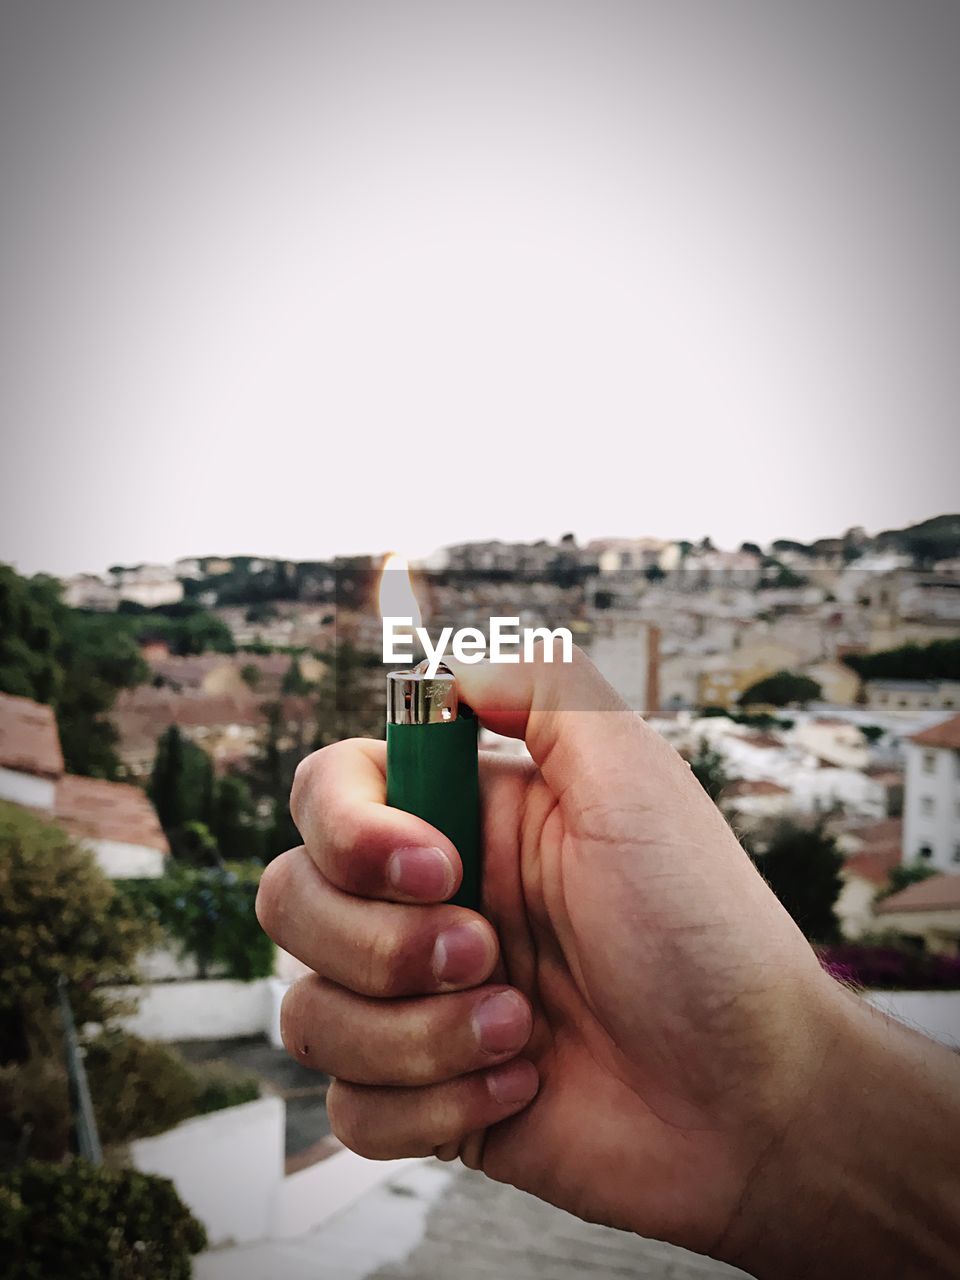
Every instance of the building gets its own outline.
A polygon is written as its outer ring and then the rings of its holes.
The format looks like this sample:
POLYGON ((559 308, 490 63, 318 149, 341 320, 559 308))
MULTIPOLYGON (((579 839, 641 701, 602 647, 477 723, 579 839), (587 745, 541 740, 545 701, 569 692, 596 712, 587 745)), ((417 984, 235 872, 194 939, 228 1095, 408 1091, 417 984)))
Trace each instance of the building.
POLYGON ((795 648, 781 643, 762 641, 739 644, 731 653, 705 658, 698 684, 697 700, 699 705, 705 707, 720 707, 728 711, 736 707, 742 693, 759 681, 782 670, 794 670, 798 663, 798 653, 795 648))
POLYGON ((185 597, 182 583, 168 566, 158 565, 141 565, 131 568, 119 568, 112 571, 120 600, 135 603, 147 608, 179 603, 185 597))
POLYGON ((830 659, 812 663, 802 668, 802 674, 816 681, 821 686, 823 702, 835 705, 850 706, 856 704, 860 691, 861 680, 852 669, 842 662, 830 659))
POLYGON ((598 613, 589 647, 590 657, 598 669, 631 708, 644 716, 655 715, 659 708, 659 629, 655 626, 620 612, 598 613))
POLYGON ((22 697, 0 694, 0 799, 34 809, 53 812, 57 783, 64 771, 64 762, 53 709, 22 697))
POLYGON ((786 815, 794 805, 789 788, 765 779, 742 779, 729 784, 724 790, 721 797, 722 808, 736 829, 744 830, 760 823, 786 815))
POLYGON ((957 872, 960 867, 960 714, 915 734, 905 742, 906 769, 904 803, 903 862, 909 863, 919 859, 944 872, 957 872))
POLYGON ((912 884, 878 903, 875 909, 877 922, 883 929, 922 939, 930 951, 953 954, 960 950, 960 874, 940 874, 912 884))
POLYGON ((93 852, 100 867, 111 878, 152 878, 162 874, 169 847, 147 793, 135 786, 66 774, 56 723, 52 709, 28 699, 0 694, 0 798, 48 817, 93 852))
POLYGON ((895 818, 888 818, 855 827, 840 836, 838 842, 846 856, 842 872, 843 884, 835 909, 845 938, 856 939, 877 929, 874 906, 878 893, 887 886, 891 873, 901 862, 902 820, 895 818))
POLYGON ((108 877, 121 879, 152 878, 162 875, 169 846, 152 804, 144 791, 133 785, 70 775, 65 775, 58 781, 53 815, 58 825, 93 852, 100 867, 108 877))
POLYGON ((952 711, 960 708, 960 681, 875 679, 866 681, 864 686, 865 702, 869 709, 905 717, 913 717, 934 711, 952 711))

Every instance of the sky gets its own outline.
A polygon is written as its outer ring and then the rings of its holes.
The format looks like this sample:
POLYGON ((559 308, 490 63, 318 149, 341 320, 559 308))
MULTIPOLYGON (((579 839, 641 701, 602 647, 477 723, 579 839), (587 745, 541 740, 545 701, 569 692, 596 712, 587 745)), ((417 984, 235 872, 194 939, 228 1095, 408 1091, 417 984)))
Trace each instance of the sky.
POLYGON ((960 7, 952 0, 580 0, 341 0, 176 0, 133 6, 125 0, 4 0, 0 15, 0 557, 27 571, 73 572, 188 555, 253 553, 307 559, 395 548, 413 555, 465 540, 647 535, 712 539, 720 545, 893 527, 960 508, 960 75, 960 7))

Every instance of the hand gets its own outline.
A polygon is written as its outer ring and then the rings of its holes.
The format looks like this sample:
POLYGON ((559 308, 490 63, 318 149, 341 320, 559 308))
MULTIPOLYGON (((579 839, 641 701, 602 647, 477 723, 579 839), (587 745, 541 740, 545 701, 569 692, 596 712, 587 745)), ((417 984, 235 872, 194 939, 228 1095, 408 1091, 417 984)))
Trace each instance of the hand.
POLYGON ((784 1194, 779 1161, 847 1035, 851 1002, 828 977, 681 758, 619 701, 580 654, 573 665, 469 666, 458 670, 463 695, 489 728, 526 739, 533 763, 493 756, 482 759, 485 919, 445 903, 460 877, 457 853, 439 832, 410 815, 384 807, 384 744, 358 740, 312 755, 298 770, 291 807, 306 845, 273 861, 264 875, 257 909, 270 936, 316 972, 290 989, 283 1007, 284 1043, 299 1060, 336 1076, 327 1099, 333 1131, 359 1153, 376 1158, 459 1153, 466 1163, 584 1217, 743 1263, 758 1229, 745 1207, 763 1204, 757 1180, 771 1178, 784 1194))

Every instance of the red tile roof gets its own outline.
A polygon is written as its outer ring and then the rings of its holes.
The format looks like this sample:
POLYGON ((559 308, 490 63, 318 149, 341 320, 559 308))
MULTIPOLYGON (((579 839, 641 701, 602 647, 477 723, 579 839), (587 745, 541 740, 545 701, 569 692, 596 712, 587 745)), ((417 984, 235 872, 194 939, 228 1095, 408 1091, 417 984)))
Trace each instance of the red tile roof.
POLYGON ((26 698, 0 694, 0 766, 10 770, 55 779, 63 773, 64 764, 55 717, 52 708, 26 698))
POLYGON ((900 845, 890 845, 883 847, 864 850, 846 859, 843 868, 844 878, 857 877, 879 886, 887 885, 891 872, 903 861, 900 845))
POLYGON ((953 910, 960 911, 960 874, 940 874, 912 884, 899 892, 881 901, 875 908, 877 913, 938 911, 953 910))
POLYGON ((785 795, 790 794, 789 789, 769 780, 737 780, 724 789, 724 798, 732 798, 740 796, 785 795))
POLYGON ((910 741, 922 746, 960 750, 960 713, 949 719, 917 733, 911 736, 910 741))
POLYGON ((55 803, 55 817, 59 825, 77 838, 114 841, 169 853, 169 847, 152 804, 144 791, 134 785, 66 775, 58 782, 55 803))

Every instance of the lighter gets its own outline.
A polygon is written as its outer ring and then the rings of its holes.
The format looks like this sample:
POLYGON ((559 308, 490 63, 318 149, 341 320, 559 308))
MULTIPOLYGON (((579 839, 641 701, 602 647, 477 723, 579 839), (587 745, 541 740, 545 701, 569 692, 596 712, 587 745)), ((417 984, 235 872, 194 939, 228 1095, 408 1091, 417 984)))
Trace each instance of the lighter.
POLYGON ((425 819, 450 839, 460 855, 463 871, 462 885, 451 901, 480 912, 482 900, 478 760, 478 722, 471 709, 459 700, 456 677, 442 664, 434 677, 427 674, 426 661, 411 669, 393 671, 387 674, 387 804, 425 819))

